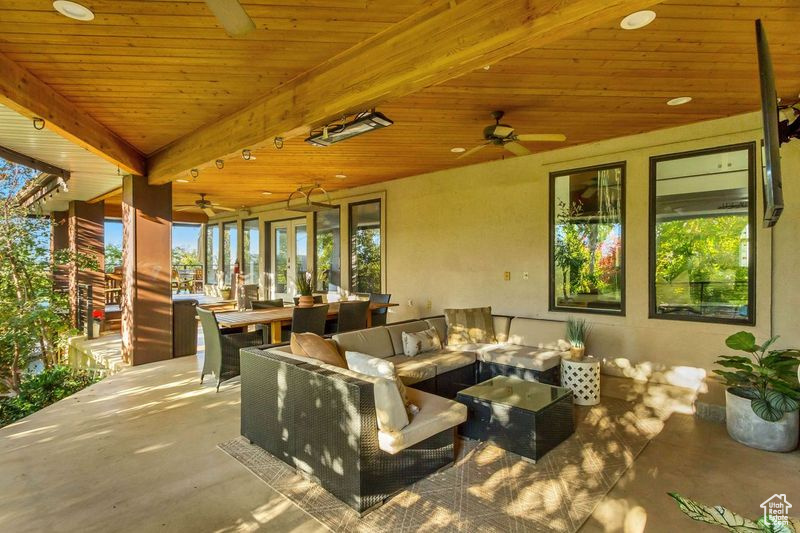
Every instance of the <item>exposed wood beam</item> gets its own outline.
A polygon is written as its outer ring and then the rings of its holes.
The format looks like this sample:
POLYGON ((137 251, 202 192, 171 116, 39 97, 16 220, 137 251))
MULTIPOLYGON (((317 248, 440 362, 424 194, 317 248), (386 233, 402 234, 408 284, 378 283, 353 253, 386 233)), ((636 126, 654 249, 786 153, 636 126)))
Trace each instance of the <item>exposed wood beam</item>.
POLYGON ((142 154, 99 122, 87 115, 77 110, 75 105, 26 70, 0 52, 0 103, 29 118, 38 117, 45 119, 48 128, 116 165, 125 172, 140 175, 146 175, 146 161, 142 154))
POLYGON ((267 145, 277 136, 287 138, 308 133, 309 129, 436 84, 452 79, 534 47, 541 46, 658 3, 654 0, 466 0, 457 3, 441 0, 277 88, 244 108, 177 140, 151 156, 148 161, 150 183, 166 183, 180 173, 212 164, 215 159, 233 156, 245 148, 256 149, 267 145))
MULTIPOLYGON (((172 218, 172 223, 204 223, 208 222, 208 218, 205 214, 192 212, 180 211, 173 211, 172 218)), ((111 218, 118 219, 122 217, 122 212, 121 205, 117 204, 111 204, 106 201, 104 208, 104 213, 106 218, 111 218)))
POLYGON ((0 145, 0 158, 25 166, 43 173, 59 176, 67 181, 70 177, 70 172, 66 170, 29 156, 25 155, 4 147, 0 145))
POLYGON ((92 204, 101 202, 111 198, 117 197, 121 198, 122 194, 122 187, 118 187, 88 200, 87 201, 88 204, 92 204))

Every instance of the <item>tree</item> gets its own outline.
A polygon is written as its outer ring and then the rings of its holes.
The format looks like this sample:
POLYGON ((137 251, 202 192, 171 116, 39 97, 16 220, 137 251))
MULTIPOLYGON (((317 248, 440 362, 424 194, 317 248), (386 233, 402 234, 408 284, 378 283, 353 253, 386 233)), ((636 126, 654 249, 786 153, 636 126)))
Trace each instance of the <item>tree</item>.
POLYGON ((16 202, 16 193, 35 175, 33 170, 0 159, 0 380, 11 390, 18 391, 26 368, 33 359, 40 359, 46 368, 54 366, 63 358, 65 338, 69 329, 67 296, 54 290, 52 278, 53 265, 74 261, 79 269, 97 266, 83 256, 70 257, 66 251, 60 251, 50 258, 48 242, 50 222, 48 218, 33 216, 16 202))
POLYGON ((381 265, 380 228, 358 228, 353 236, 353 252, 355 259, 351 275, 353 292, 381 292, 381 265))
POLYGON ((172 265, 199 265, 200 261, 198 255, 197 250, 191 249, 181 246, 175 246, 172 250, 172 265))
POLYGON ((112 243, 110 243, 105 246, 104 254, 105 268, 106 273, 111 273, 118 267, 122 267, 122 251, 121 247, 112 243))

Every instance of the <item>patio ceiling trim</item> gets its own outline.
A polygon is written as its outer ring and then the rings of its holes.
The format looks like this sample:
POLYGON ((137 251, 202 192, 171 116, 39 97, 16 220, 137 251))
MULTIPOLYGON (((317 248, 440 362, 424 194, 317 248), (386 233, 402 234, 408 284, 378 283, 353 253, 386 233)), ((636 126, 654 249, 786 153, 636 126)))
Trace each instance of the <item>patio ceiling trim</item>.
POLYGON ((26 70, 0 52, 0 103, 29 118, 38 117, 45 119, 47 127, 60 135, 118 166, 123 172, 146 176, 146 160, 142 154, 99 122, 78 110, 76 106, 26 70))
POLYGON ((153 154, 148 160, 150 184, 162 184, 193 168, 200 169, 213 164, 213 160, 234 156, 244 149, 255 149, 271 144, 275 137, 289 138, 307 134, 310 129, 443 82, 535 47, 544 45, 659 3, 655 0, 550 0, 533 2, 529 0, 443 0, 435 3, 275 89, 242 109, 179 139, 153 154))

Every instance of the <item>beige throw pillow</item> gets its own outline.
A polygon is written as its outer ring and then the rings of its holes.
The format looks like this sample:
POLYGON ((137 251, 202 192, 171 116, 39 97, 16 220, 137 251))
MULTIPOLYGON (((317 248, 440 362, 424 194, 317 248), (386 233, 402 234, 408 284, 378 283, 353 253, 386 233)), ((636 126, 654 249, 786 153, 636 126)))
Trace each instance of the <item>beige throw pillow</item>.
POLYGON ((398 431, 410 423, 410 414, 416 411, 416 407, 408 401, 404 384, 398 377, 393 363, 382 359, 358 352, 349 351, 345 353, 348 369, 380 379, 392 385, 388 389, 382 383, 379 387, 377 383, 374 389, 377 415, 380 429, 388 431, 398 431))
POLYGON ((441 350, 442 347, 440 338, 435 328, 431 328, 420 332, 402 332, 402 342, 404 355, 411 357, 415 356, 419 354, 436 350, 441 350))
POLYGON ((491 306, 482 308, 450 309, 444 310, 447 327, 447 345, 452 346, 476 343, 496 343, 491 310, 491 306))
POLYGON ((339 352, 334 341, 325 339, 313 333, 292 333, 290 340, 290 348, 293 354, 307 357, 319 360, 320 362, 343 368, 347 368, 347 364, 339 352))

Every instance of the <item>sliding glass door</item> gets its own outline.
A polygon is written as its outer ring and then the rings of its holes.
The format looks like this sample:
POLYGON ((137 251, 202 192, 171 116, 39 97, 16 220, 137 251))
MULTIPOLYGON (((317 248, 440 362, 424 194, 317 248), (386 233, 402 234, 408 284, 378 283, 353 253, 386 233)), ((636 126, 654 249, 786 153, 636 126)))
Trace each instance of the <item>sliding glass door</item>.
POLYGON ((308 248, 307 227, 305 218, 275 222, 271 223, 271 297, 291 300, 296 294, 295 280, 297 275, 308 270, 308 248))

